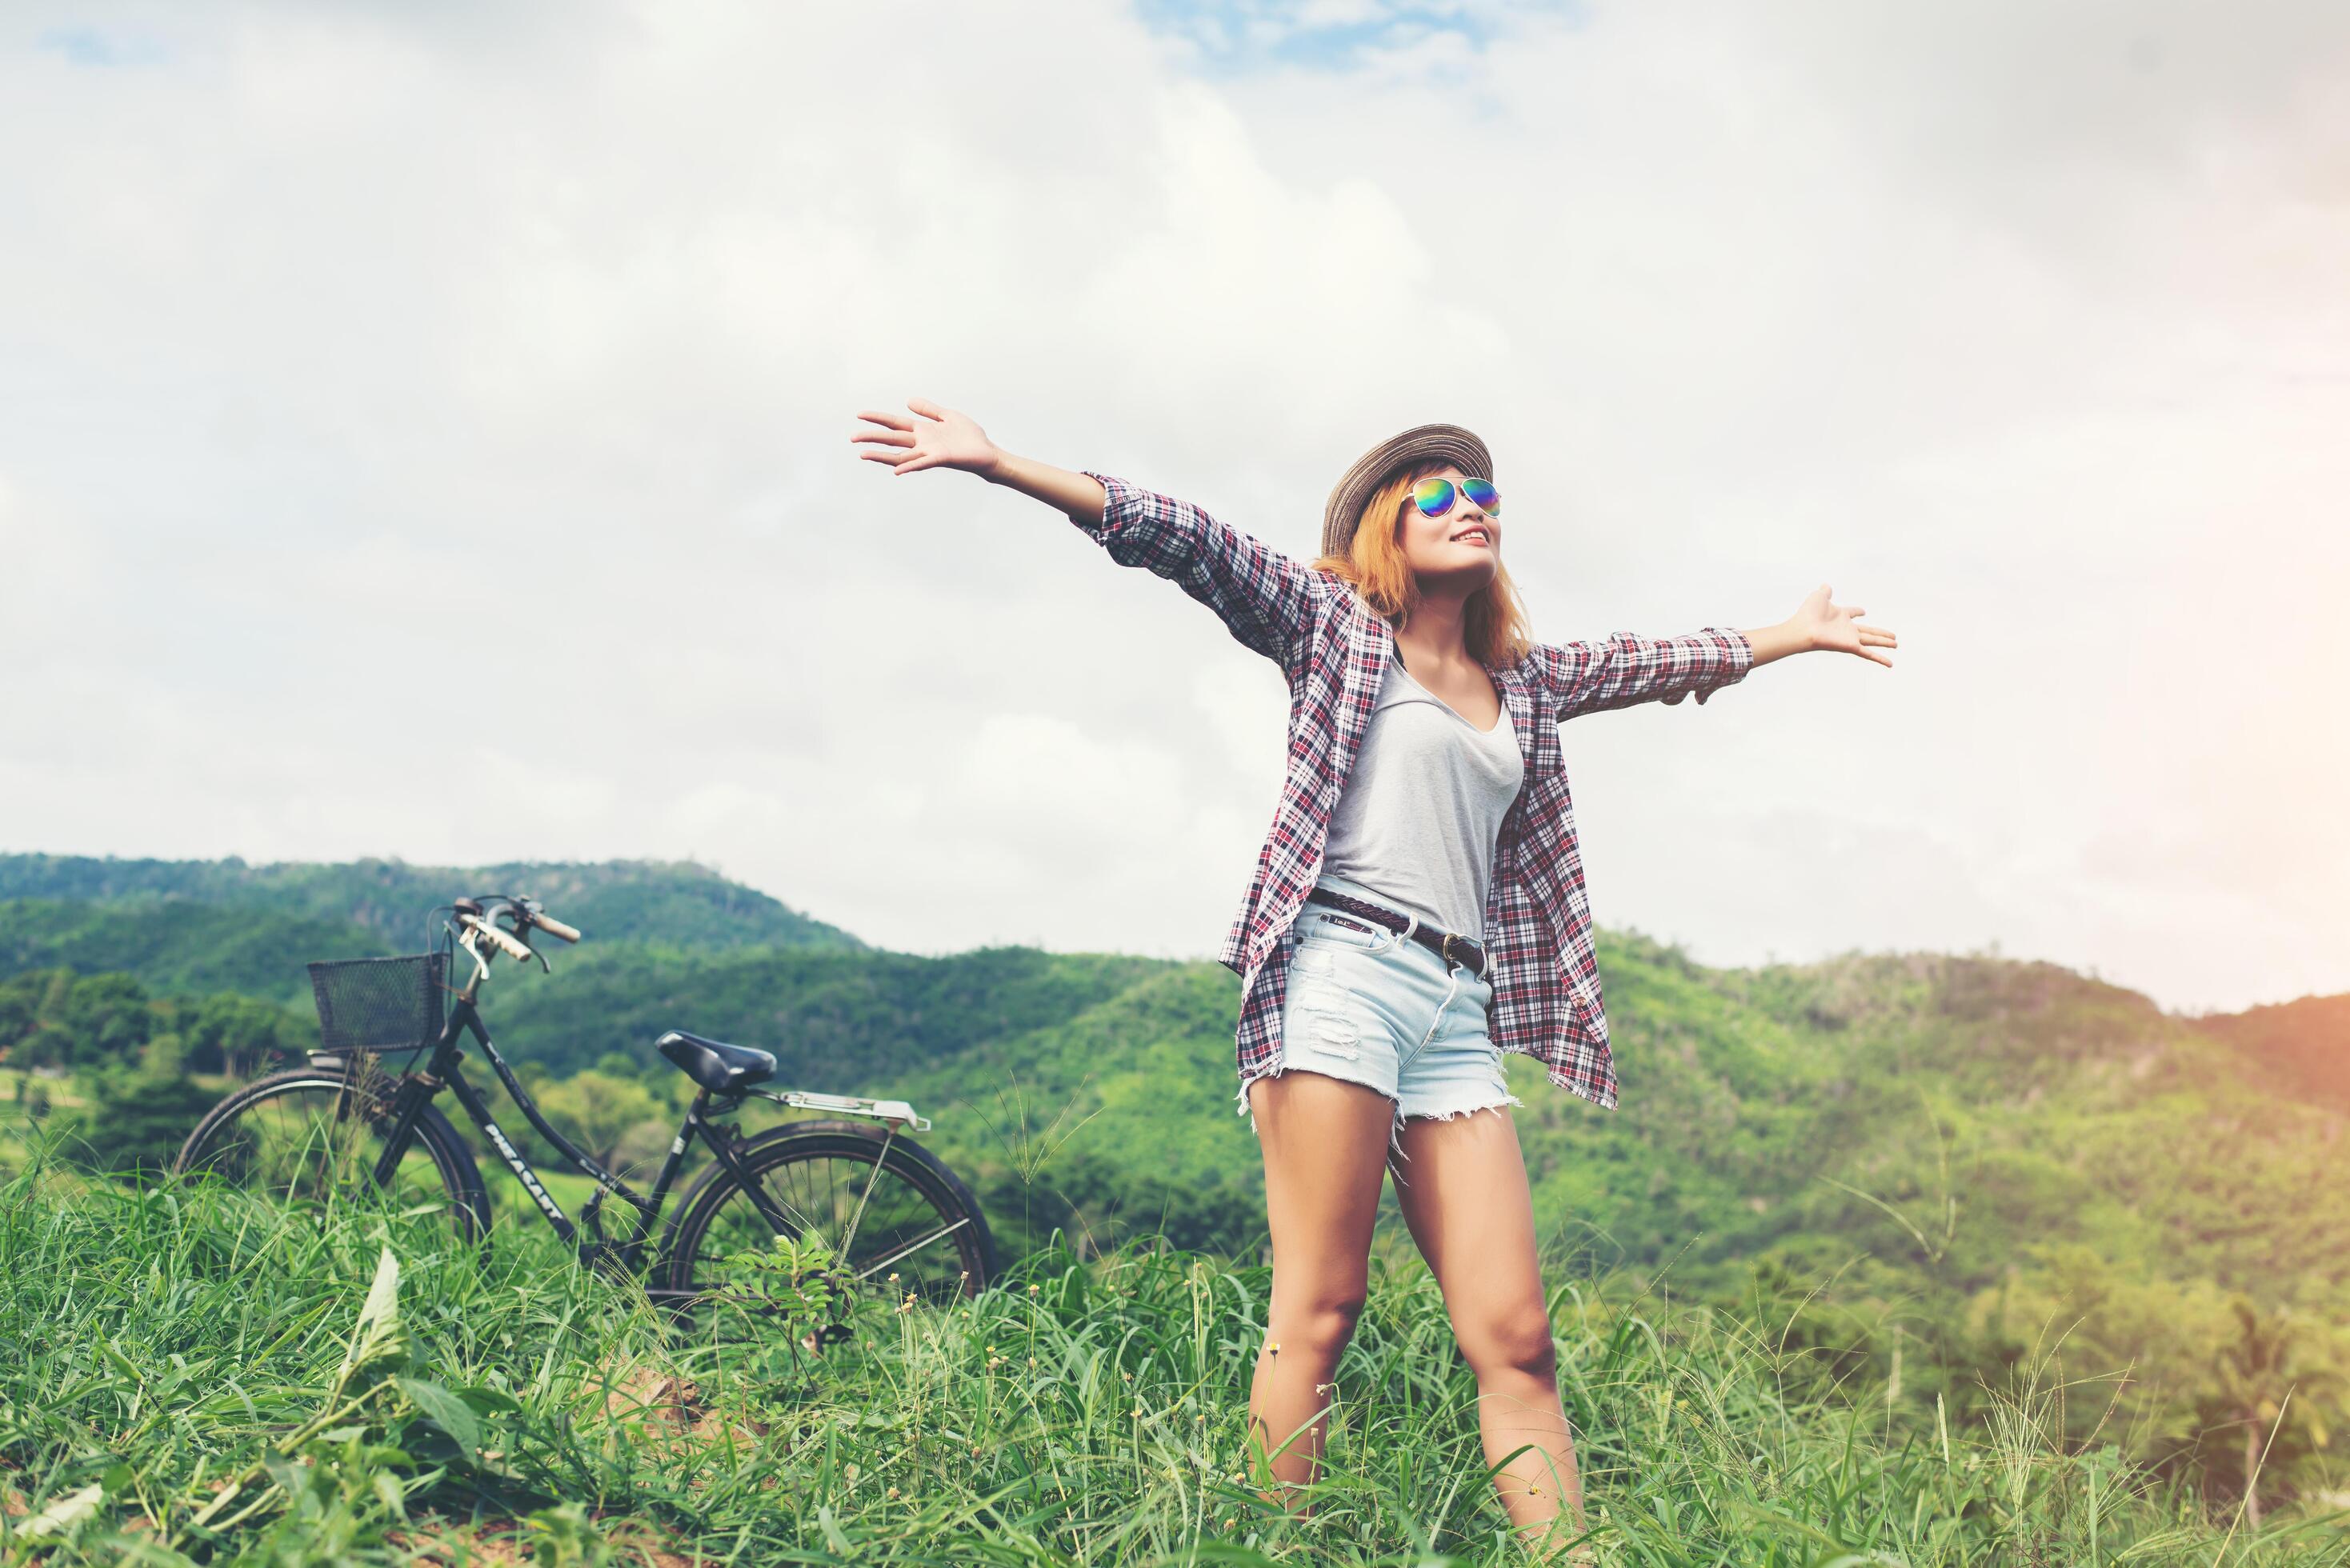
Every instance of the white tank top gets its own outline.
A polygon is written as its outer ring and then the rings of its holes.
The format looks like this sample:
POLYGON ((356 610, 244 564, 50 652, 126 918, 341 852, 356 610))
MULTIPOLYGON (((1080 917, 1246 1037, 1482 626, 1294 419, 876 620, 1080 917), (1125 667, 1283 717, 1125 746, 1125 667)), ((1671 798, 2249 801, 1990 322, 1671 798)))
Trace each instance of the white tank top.
POLYGON ((1319 879, 1372 897, 1418 919, 1427 927, 1483 940, 1482 921, 1498 830, 1523 780, 1523 758, 1505 702, 1491 732, 1482 732, 1418 682, 1392 649, 1373 712, 1331 821, 1319 879))

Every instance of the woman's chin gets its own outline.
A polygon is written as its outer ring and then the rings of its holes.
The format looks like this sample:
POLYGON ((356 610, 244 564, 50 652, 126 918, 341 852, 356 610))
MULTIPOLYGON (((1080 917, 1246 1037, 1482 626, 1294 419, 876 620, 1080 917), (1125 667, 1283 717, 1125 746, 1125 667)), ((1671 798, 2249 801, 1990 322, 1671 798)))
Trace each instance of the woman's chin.
POLYGON ((1486 551, 1480 558, 1465 562, 1453 561, 1415 568, 1415 575, 1422 592, 1437 592, 1466 597, 1484 587, 1493 580, 1498 571, 1498 557, 1486 551))

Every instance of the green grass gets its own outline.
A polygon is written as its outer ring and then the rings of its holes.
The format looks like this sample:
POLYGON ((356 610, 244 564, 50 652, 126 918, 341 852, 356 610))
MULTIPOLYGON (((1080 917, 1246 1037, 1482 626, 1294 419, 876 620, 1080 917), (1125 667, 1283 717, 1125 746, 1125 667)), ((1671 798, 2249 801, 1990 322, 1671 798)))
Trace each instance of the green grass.
MULTIPOLYGON (((1268 1271, 1132 1246, 1081 1264, 1058 1248, 1034 1254, 1002 1289, 949 1311, 875 1309, 854 1345, 796 1366, 783 1345, 723 1351, 672 1326, 629 1289, 575 1270, 543 1229, 503 1226, 487 1255, 457 1246, 431 1215, 299 1214, 214 1189, 61 1181, 36 1169, 0 1187, 0 1454, 8 1496, 0 1562, 387 1563, 459 1560, 501 1538, 547 1563, 639 1562, 653 1547, 728 1563, 999 1563, 1523 1562, 1483 1478, 1468 1376, 1432 1282, 1417 1264, 1378 1262, 1368 1305, 1339 1374, 1341 1395, 1313 1519, 1282 1516, 1239 1480, 1247 1374, 1261 1338, 1268 1271), (384 1382, 322 1431, 361 1308, 386 1249, 399 1261, 404 1382, 384 1382), (251 1516, 215 1537, 192 1522, 227 1476, 248 1478, 234 1501, 251 1516), (19 1534, 28 1517, 78 1494, 94 1507, 41 1542, 19 1534)), ((2109 1449, 2064 1453, 2050 1439, 2058 1392, 2022 1376, 1987 1430, 1944 1433, 1860 1386, 1797 1401, 1767 1335, 1605 1279, 1560 1283, 1553 1301, 1566 1406, 1575 1425, 1603 1562, 1630 1563, 2340 1563, 2350 1549, 2321 1519, 2276 1518, 2256 1540, 2188 1494, 2134 1477, 2109 1449)))

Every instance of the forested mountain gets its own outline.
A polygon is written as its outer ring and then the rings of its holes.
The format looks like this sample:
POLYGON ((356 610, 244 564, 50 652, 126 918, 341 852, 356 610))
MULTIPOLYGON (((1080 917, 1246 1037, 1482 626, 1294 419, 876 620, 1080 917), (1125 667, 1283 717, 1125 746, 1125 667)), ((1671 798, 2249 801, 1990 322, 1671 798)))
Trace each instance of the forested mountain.
POLYGON ((2286 1084, 2297 1095, 2340 1110, 2350 1111, 2350 994, 2305 997, 2291 1002, 2257 1007, 2240 1013, 2217 1015, 2198 1020, 2199 1026, 2232 1043, 2286 1084))
MULTIPOLYGON (((379 858, 338 864, 174 861, 19 854, 0 856, 0 900, 29 899, 88 904, 125 912, 182 903, 240 909, 332 922, 328 929, 354 925, 375 934, 377 952, 420 951, 427 942, 426 912, 457 895, 494 891, 534 897, 598 940, 650 941, 673 945, 724 948, 760 946, 859 950, 858 939, 696 864, 640 861, 514 863, 471 868, 433 867, 379 858)), ((136 971, 143 959, 119 966, 136 971)), ((312 950, 304 958, 331 955, 312 950)))
MULTIPOLYGON (((231 992, 287 1002, 307 1002, 309 992, 305 964, 312 959, 381 956, 406 950, 377 931, 347 919, 294 913, 261 907, 213 905, 186 899, 144 897, 117 904, 47 898, 0 899, 0 974, 61 969, 86 975, 124 971, 161 994, 231 992)), ((409 948, 421 948, 421 919, 409 948)))

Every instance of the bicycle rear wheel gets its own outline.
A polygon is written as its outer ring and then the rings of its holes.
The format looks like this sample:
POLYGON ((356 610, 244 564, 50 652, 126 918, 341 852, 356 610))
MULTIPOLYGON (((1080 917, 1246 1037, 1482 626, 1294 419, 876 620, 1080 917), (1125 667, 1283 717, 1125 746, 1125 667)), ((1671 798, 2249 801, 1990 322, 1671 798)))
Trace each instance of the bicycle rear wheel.
MULTIPOLYGON (((981 1209, 966 1185, 926 1149, 866 1123, 811 1120, 789 1125, 751 1140, 741 1151, 741 1162, 797 1237, 815 1232, 831 1243, 838 1258, 829 1282, 844 1310, 853 1294, 898 1305, 909 1295, 937 1305, 978 1293, 997 1272, 994 1244, 981 1209)), ((722 1166, 713 1167, 687 1198, 665 1235, 660 1278, 671 1301, 704 1314, 705 1325, 723 1338, 761 1332, 772 1310, 756 1285, 727 1273, 725 1260, 744 1251, 767 1251, 775 1233, 743 1186, 722 1166)), ((835 1343, 849 1332, 837 1321, 818 1331, 818 1344, 835 1343)))
MULTIPOLYGON (((236 1091, 209 1112, 182 1147, 172 1168, 182 1176, 209 1175, 292 1204, 326 1207, 373 1190, 373 1178, 391 1127, 394 1079, 375 1075, 350 1082, 340 1068, 307 1067, 265 1076, 236 1091)), ((491 1214, 479 1169, 455 1127, 435 1106, 426 1106, 418 1117, 384 1197, 402 1207, 445 1206, 461 1236, 470 1241, 486 1233, 491 1214)))

